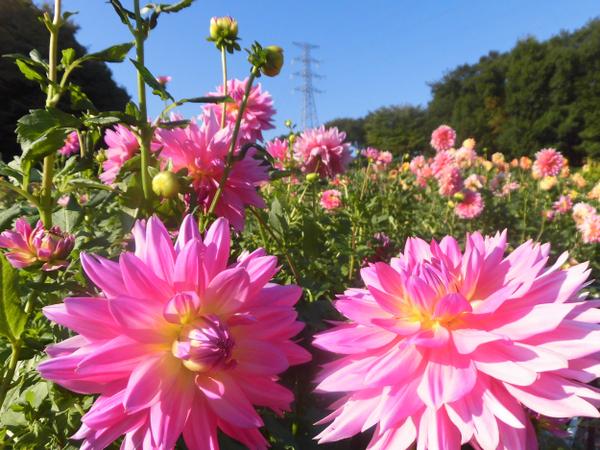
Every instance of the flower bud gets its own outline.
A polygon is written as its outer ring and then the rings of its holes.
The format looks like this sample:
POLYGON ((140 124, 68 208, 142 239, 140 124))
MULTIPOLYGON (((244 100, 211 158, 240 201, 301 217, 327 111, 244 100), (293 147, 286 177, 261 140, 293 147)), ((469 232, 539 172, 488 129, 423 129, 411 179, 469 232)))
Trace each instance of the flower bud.
POLYGON ((290 134, 288 138, 290 144, 294 144, 295 140, 296 142, 297 136, 294 134, 290 134))
POLYGON ((221 17, 211 17, 209 31, 210 35, 208 40, 214 42, 216 46, 219 50, 225 48, 229 53, 233 53, 234 50, 240 50, 239 44, 237 44, 238 36, 238 24, 236 20, 229 16, 225 16, 221 17))
POLYGON ((169 198, 173 198, 179 193, 180 189, 180 184, 178 179, 176 175, 169 171, 162 171, 157 174, 152 180, 152 188, 155 194, 162 197, 169 198))
POLYGON ((264 48, 266 56, 266 61, 264 65, 261 69, 262 73, 267 76, 273 77, 279 74, 283 65, 284 61, 283 49, 278 46, 269 46, 264 48))
POLYGON ((292 128, 293 123, 292 122, 290 119, 286 119, 288 120, 285 120, 284 125, 288 128, 292 128))
POLYGON ((456 192, 453 196, 454 199, 460 202, 460 201, 464 200, 465 197, 463 193, 461 192, 456 192))
POLYGON ((306 175, 306 180, 310 183, 312 183, 318 180, 319 176, 318 174, 313 172, 306 175))

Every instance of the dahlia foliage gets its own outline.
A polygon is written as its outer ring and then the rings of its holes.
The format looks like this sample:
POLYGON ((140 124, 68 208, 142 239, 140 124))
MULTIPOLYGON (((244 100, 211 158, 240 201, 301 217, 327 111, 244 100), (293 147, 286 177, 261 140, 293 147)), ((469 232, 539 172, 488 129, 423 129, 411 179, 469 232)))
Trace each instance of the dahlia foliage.
POLYGON ((529 417, 531 411, 552 418, 579 416, 599 417, 600 391, 585 384, 600 376, 600 325, 599 302, 587 300, 581 292, 590 272, 585 263, 562 270, 568 254, 562 254, 552 266, 548 265, 550 246, 526 242, 507 255, 506 232, 489 237, 476 233, 467 235, 464 253, 452 236, 429 243, 417 238, 408 239, 403 253, 389 262, 372 264, 361 271, 365 289, 348 289, 335 303, 336 309, 350 321, 314 337, 316 347, 341 355, 336 361, 326 364, 319 379, 318 391, 344 393, 332 406, 333 411, 323 422, 332 422, 319 436, 320 442, 337 441, 375 427, 369 449, 406 449, 416 442, 418 449, 457 449, 466 442, 484 450, 537 448, 535 431, 529 417))
POLYGON ((308 361, 309 354, 291 340, 303 327, 293 307, 301 295, 300 287, 270 283, 277 270, 277 260, 260 249, 242 254, 234 264, 228 264, 231 242, 228 222, 223 218, 215 221, 202 240, 192 215, 183 220, 174 246, 165 227, 155 216, 134 227, 135 253, 122 253, 118 262, 87 254, 82 255, 82 263, 86 274, 100 290, 96 296, 66 298, 63 303, 44 307, 44 313, 49 319, 74 331, 76 335, 47 349, 50 358, 38 366, 41 375, 75 392, 100 395, 82 419, 83 424, 74 437, 83 440, 83 448, 103 448, 124 434, 123 449, 173 448, 181 433, 189 449, 218 448, 217 429, 252 449, 267 448, 267 442, 257 429, 264 424, 254 406, 264 406, 276 412, 288 411, 294 395, 277 383, 278 375, 290 366, 308 361))

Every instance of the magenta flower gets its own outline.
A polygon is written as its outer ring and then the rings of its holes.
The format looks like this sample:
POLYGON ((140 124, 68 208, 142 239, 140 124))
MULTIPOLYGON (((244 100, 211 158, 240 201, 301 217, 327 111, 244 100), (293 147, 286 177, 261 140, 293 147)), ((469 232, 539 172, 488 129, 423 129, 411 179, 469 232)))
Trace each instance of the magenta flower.
MULTIPOLYGON (((201 126, 192 121, 185 129, 178 128, 170 130, 164 129, 157 130, 157 141, 163 148, 158 158, 165 164, 171 160, 174 172, 186 168, 197 196, 197 200, 205 212, 207 212, 219 186, 226 162, 232 136, 232 129, 229 125, 221 130, 217 117, 212 112, 201 126)), ((250 205, 260 208, 266 207, 264 201, 257 191, 257 186, 268 179, 267 169, 253 158, 257 150, 251 148, 242 159, 234 162, 224 187, 222 195, 215 209, 215 214, 228 219, 236 230, 242 230, 245 222, 245 207, 250 205)))
POLYGON ((72 131, 67 137, 64 143, 64 146, 58 150, 60 154, 67 157, 75 154, 79 153, 80 149, 79 137, 77 131, 72 131))
POLYGON ((385 166, 390 165, 393 160, 393 156, 391 152, 387 151, 383 151, 379 153, 377 160, 377 162, 385 166))
POLYGON ((277 383, 278 375, 290 366, 309 361, 310 355, 291 340, 303 327, 293 308, 302 291, 295 285, 283 286, 269 282, 277 271, 277 260, 260 249, 242 255, 230 266, 230 230, 226 219, 216 220, 202 240, 192 215, 184 219, 174 246, 165 227, 155 216, 145 226, 139 221, 134 228, 135 253, 123 253, 118 262, 83 254, 81 263, 87 275, 101 291, 97 297, 66 298, 63 303, 44 307, 44 313, 49 319, 74 331, 76 336, 47 348, 50 358, 38 366, 42 376, 76 392, 100 395, 82 419, 83 424, 74 438, 85 440, 81 448, 101 450, 124 434, 124 449, 173 449, 181 433, 189 449, 218 449, 217 429, 253 449, 267 449, 268 443, 257 429, 264 424, 253 406, 267 407, 278 413, 288 410, 293 394, 277 383))
POLYGON ((280 139, 274 139, 266 144, 266 151, 273 157, 274 161, 274 167, 278 169, 283 169, 285 163, 289 158, 289 151, 288 142, 284 140, 280 139))
POLYGON ((455 207, 455 213, 459 218, 466 219, 472 219, 478 216, 483 212, 484 208, 484 202, 482 197, 480 193, 467 189, 463 190, 464 198, 461 202, 457 203, 455 207))
MULTIPOLYGON (((110 185, 114 183, 120 170, 124 163, 130 159, 139 151, 140 147, 137 138, 133 132, 125 126, 119 124, 111 129, 107 129, 105 133, 104 140, 107 147, 106 152, 106 159, 103 163, 103 172, 99 177, 103 183, 110 185)), ((160 147, 153 141, 151 148, 152 151, 157 151, 160 147)))
POLYGON ((301 163, 303 172, 308 173, 317 173, 323 178, 327 177, 332 178, 338 174, 344 173, 351 160, 350 148, 350 144, 344 142, 346 135, 344 132, 340 132, 336 127, 326 128, 322 126, 318 128, 305 130, 295 142, 294 150, 295 158, 301 163))
MULTIPOLYGON (((247 104, 242 119, 240 131, 241 142, 254 142, 263 140, 263 136, 262 132, 274 128, 273 117, 276 111, 273 106, 273 101, 271 95, 266 91, 262 91, 261 84, 255 84, 251 89, 247 104)), ((248 78, 244 80, 232 79, 228 81, 228 94, 234 101, 230 103, 226 103, 226 123, 233 125, 237 119, 238 112, 242 102, 248 78)), ((223 104, 206 104, 203 110, 203 119, 207 121, 211 114, 216 114, 220 119, 222 112, 223 104)), ((208 95, 217 96, 223 95, 223 85, 217 87, 217 91, 209 93, 208 95)))
POLYGON ((164 76, 157 76, 156 79, 162 86, 165 86, 172 81, 172 77, 163 75, 164 76))
POLYGON ((66 267, 68 263, 67 259, 75 244, 75 236, 61 231, 56 225, 48 230, 44 228, 43 223, 39 221, 34 229, 24 218, 18 218, 15 223, 15 229, 5 231, 0 234, 0 247, 9 250, 5 255, 13 267, 20 269, 40 264, 43 271, 52 271, 66 267))
POLYGON ((540 150, 536 154, 536 159, 533 165, 532 170, 537 173, 542 177, 549 176, 556 176, 560 174, 564 161, 562 154, 554 149, 550 148, 540 150))
POLYGON ((440 151, 447 150, 453 147, 455 143, 456 138, 456 134, 455 130, 450 127, 446 125, 441 125, 432 132, 430 144, 436 151, 440 151))
POLYGON ((360 154, 368 159, 372 161, 376 161, 378 158, 380 153, 378 149, 372 147, 368 147, 365 149, 361 150, 360 154))
POLYGON ((446 150, 442 150, 437 153, 433 159, 433 161, 431 164, 431 168, 434 176, 439 179, 442 175, 447 169, 457 167, 454 156, 452 153, 446 150))
POLYGON ((573 203, 569 195, 561 195, 558 200, 553 203, 553 210, 557 212, 559 214, 565 214, 569 212, 572 208, 573 207, 573 203))
POLYGON ((329 211, 334 210, 339 208, 342 204, 341 196, 342 196, 341 192, 335 189, 332 189, 321 192, 320 204, 325 210, 329 211))
POLYGON ((438 177, 439 189, 439 194, 443 196, 451 196, 459 192, 463 187, 463 182, 461 173, 459 167, 453 166, 455 167, 448 167, 440 173, 438 177))
POLYGON ((344 393, 343 397, 332 405, 333 412, 322 422, 332 422, 318 437, 321 442, 338 441, 375 426, 369 449, 400 450, 410 448, 416 440, 417 449, 459 449, 464 442, 483 450, 537 448, 536 436, 525 407, 547 417, 599 416, 600 391, 585 384, 597 378, 600 350, 599 301, 587 300, 579 293, 590 273, 585 263, 563 270, 559 269, 569 257, 565 252, 551 267, 547 266, 550 246, 527 242, 505 256, 506 232, 489 238, 475 233, 467 235, 464 253, 452 237, 429 243, 417 238, 408 238, 404 252, 388 264, 376 263, 360 272, 367 289, 348 289, 334 305, 350 322, 336 325, 333 330, 317 335, 314 343, 319 348, 342 355, 340 359, 325 365, 317 391, 344 393))

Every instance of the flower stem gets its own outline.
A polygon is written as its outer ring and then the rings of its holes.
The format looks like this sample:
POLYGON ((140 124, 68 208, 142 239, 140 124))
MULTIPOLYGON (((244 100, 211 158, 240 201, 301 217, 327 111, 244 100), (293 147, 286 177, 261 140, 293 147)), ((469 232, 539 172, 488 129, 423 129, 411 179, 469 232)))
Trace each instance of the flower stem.
MULTIPOLYGON (((61 12, 62 0, 55 0, 53 20, 48 29, 50 33, 48 78, 49 82, 46 103, 46 107, 52 107, 56 105, 59 93, 55 92, 54 86, 57 81, 57 67, 58 43, 59 31, 62 24, 61 12)), ((42 178, 42 186, 41 197, 38 208, 41 220, 46 228, 52 227, 52 187, 55 156, 54 152, 44 158, 42 178)))
MULTIPOLYGON (((221 46, 221 60, 223 80, 223 95, 227 97, 228 91, 228 85, 227 64, 226 51, 225 46, 221 46)), ((227 102, 223 102, 222 107, 221 124, 221 128, 225 128, 227 109, 227 102)))
MULTIPOLYGON (((137 81, 138 103, 141 118, 139 139, 141 160, 141 178, 144 197, 147 203, 151 196, 151 183, 148 171, 150 142, 151 140, 151 133, 147 121, 147 110, 146 87, 141 71, 137 70, 137 81)), ((144 44, 146 37, 146 32, 143 20, 141 16, 139 0, 134 0, 134 10, 136 26, 134 35, 135 39, 136 53, 136 60, 139 66, 145 66, 145 61, 144 44)))
POLYGON ((236 145, 240 129, 243 116, 254 80, 259 72, 257 68, 253 67, 245 88, 244 96, 238 111, 229 149, 226 160, 226 162, 219 185, 206 214, 206 216, 210 216, 214 211, 222 195, 224 188, 233 165, 236 145))

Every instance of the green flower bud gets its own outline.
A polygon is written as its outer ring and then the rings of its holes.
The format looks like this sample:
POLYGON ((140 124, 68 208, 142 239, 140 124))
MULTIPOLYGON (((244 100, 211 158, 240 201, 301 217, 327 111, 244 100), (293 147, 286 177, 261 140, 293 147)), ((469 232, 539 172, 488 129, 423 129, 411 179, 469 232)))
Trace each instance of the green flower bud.
POLYGON ((156 174, 152 180, 152 188, 155 194, 159 196, 167 198, 171 198, 176 197, 180 190, 180 184, 178 179, 176 175, 169 171, 163 171, 156 174))
POLYGON ((233 53, 234 50, 239 50, 240 48, 236 41, 238 40, 238 24, 236 20, 229 16, 225 16, 221 17, 213 17, 210 21, 209 33, 210 35, 208 40, 214 42, 217 48, 220 49, 225 48, 228 52, 233 53))
POLYGON ((318 180, 319 179, 319 175, 318 174, 313 172, 306 175, 306 180, 310 183, 312 183, 318 180))
POLYGON ((465 197, 463 192, 458 192, 454 194, 453 198, 458 201, 463 201, 465 197))
POLYGON ((264 48, 265 53, 266 57, 266 61, 261 70, 264 75, 271 77, 273 77, 279 74, 283 65, 284 61, 283 49, 278 46, 269 46, 264 48))
POLYGON ((107 159, 105 152, 106 151, 101 150, 96 154, 95 158, 98 163, 101 164, 107 159))
POLYGON ((292 122, 290 119, 286 119, 288 120, 285 120, 284 125, 288 128, 292 128, 293 123, 292 122))

